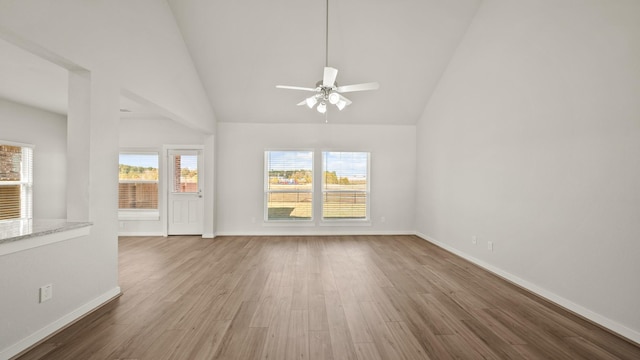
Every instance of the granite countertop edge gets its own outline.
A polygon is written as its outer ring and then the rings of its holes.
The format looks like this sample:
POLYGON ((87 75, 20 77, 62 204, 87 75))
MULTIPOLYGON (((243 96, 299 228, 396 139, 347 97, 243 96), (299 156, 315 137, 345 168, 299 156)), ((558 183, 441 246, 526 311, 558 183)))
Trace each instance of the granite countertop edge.
POLYGON ((3 226, 10 226, 8 222, 4 224, 0 223, 0 244, 13 242, 30 238, 38 237, 85 227, 93 226, 93 222, 71 222, 62 220, 54 222, 45 220, 41 221, 33 219, 33 227, 38 229, 33 230, 32 232, 14 236, 3 234, 3 226))

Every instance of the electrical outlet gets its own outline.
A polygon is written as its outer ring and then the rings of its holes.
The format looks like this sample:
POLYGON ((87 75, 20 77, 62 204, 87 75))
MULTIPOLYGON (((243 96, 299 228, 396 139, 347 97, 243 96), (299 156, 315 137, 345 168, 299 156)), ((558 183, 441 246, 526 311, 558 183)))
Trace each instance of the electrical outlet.
POLYGON ((477 243, 477 236, 473 235, 471 240, 472 244, 476 245, 477 243))
POLYGON ((488 249, 489 251, 493 251, 493 243, 492 241, 488 241, 487 243, 488 249))
POLYGON ((48 284, 41 287, 40 286, 39 293, 39 297, 40 303, 42 303, 51 299, 53 295, 52 290, 52 284, 48 284))

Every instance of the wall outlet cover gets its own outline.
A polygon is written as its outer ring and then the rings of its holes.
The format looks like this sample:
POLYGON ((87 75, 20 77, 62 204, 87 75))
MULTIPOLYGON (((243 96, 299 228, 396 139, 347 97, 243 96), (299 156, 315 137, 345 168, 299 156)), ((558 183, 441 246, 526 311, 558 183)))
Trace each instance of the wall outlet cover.
POLYGON ((51 299, 53 295, 52 292, 52 284, 48 284, 41 287, 40 286, 39 293, 39 297, 40 303, 42 303, 51 299))

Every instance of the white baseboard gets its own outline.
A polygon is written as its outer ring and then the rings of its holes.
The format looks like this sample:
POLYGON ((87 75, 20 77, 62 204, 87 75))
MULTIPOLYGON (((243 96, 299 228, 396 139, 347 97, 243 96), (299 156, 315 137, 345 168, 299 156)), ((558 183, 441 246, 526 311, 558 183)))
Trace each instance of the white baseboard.
POLYGON ((17 355, 27 349, 67 326, 88 313, 101 306, 121 293, 120 287, 116 287, 64 316, 34 333, 11 346, 0 351, 0 360, 5 360, 17 355))
MULTIPOLYGON (((160 232, 120 232, 119 231, 118 236, 124 236, 133 237, 140 236, 138 237, 149 236, 160 237, 164 237, 168 236, 164 233, 160 232)), ((207 233, 209 234, 202 234, 202 238, 213 238, 217 235, 207 233)))
POLYGON ((415 235, 433 244, 465 259, 507 280, 531 292, 556 304, 605 328, 640 345, 640 332, 625 326, 575 303, 526 280, 520 278, 512 274, 458 250, 444 243, 438 241, 422 233, 416 232, 415 235))
POLYGON ((348 236, 369 235, 371 236, 376 235, 416 235, 415 231, 384 231, 368 230, 370 231, 362 230, 328 230, 322 231, 306 230, 302 227, 296 227, 293 231, 287 232, 281 230, 267 231, 220 231, 215 234, 216 237, 221 236, 339 236, 344 235, 348 236))
POLYGON ((154 236, 159 237, 166 236, 164 233, 160 232, 118 232, 118 236, 154 236))

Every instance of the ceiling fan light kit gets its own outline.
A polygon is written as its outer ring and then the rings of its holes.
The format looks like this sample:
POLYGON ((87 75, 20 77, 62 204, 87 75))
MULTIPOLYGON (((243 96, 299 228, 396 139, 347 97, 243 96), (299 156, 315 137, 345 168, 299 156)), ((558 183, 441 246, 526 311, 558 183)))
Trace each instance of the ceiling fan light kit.
POLYGON ((353 102, 341 94, 343 93, 359 91, 375 90, 379 88, 379 84, 375 82, 342 86, 338 86, 336 81, 338 70, 328 66, 328 26, 329 0, 326 0, 326 20, 325 43, 325 65, 322 80, 317 82, 315 88, 281 85, 277 85, 275 88, 314 92, 315 94, 298 103, 299 106, 306 105, 311 109, 317 104, 316 110, 321 114, 325 114, 327 110, 327 103, 334 105, 341 111, 353 102))
POLYGON ((316 105, 318 101, 317 100, 315 96, 311 97, 310 97, 305 100, 304 103, 311 109, 316 105))
POLYGON ((327 110, 326 104, 323 100, 317 107, 317 111, 320 113, 324 114, 327 110))
POLYGON ((335 92, 331 92, 333 93, 329 94, 328 99, 331 104, 335 105, 341 100, 339 94, 335 92))

